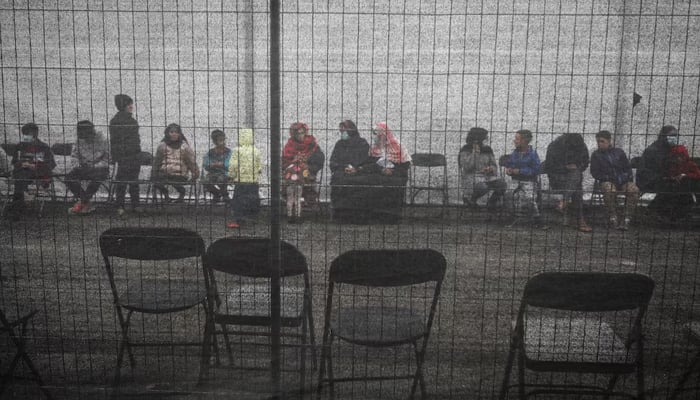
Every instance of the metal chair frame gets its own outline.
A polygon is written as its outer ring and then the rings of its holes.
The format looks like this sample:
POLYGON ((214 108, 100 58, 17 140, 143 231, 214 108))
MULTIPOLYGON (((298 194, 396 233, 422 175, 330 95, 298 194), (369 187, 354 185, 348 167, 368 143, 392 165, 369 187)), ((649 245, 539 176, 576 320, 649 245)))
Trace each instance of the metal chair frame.
POLYGON ((439 191, 442 196, 442 202, 443 208, 448 205, 449 201, 447 175, 447 163, 446 158, 443 154, 435 153, 416 153, 412 155, 410 185, 410 204, 415 205, 415 197, 422 191, 439 191), (416 168, 428 168, 428 184, 424 186, 415 185, 416 178, 416 168), (443 177, 441 184, 437 186, 430 186, 430 180, 432 168, 438 168, 442 167, 443 177))
MULTIPOLYGON (((263 332, 254 328, 271 326, 272 320, 269 310, 269 303, 262 304, 266 312, 255 306, 257 300, 256 293, 248 293, 241 291, 239 299, 241 306, 239 310, 224 309, 215 277, 217 273, 232 277, 249 278, 253 280, 264 280, 267 286, 272 272, 269 266, 269 253, 275 249, 271 240, 267 238, 223 238, 215 241, 208 247, 205 260, 209 282, 209 306, 213 321, 213 327, 209 332, 211 339, 207 341, 213 346, 216 366, 220 366, 220 360, 217 335, 223 334, 230 365, 234 365, 229 334, 249 336, 269 336, 269 332, 263 332), (244 327, 236 331, 230 331, 225 327, 229 325, 244 327), (252 307, 246 307, 247 299, 254 303, 252 307), (217 323, 222 329, 216 328, 217 323)), ((315 334, 312 307, 312 297, 309 271, 305 256, 291 244, 283 241, 281 245, 281 277, 285 278, 302 276, 304 284, 301 310, 285 308, 284 293, 282 297, 282 311, 281 324, 282 328, 301 329, 301 333, 282 332, 282 336, 300 339, 301 356, 299 372, 300 376, 300 388, 304 388, 305 381, 306 351, 310 346, 312 353, 312 365, 316 366, 315 334)), ((208 358, 203 364, 208 372, 210 362, 208 358)))
POLYGON ((517 386, 520 400, 533 395, 546 393, 562 395, 571 394, 601 395, 607 398, 612 395, 644 399, 644 362, 643 358, 644 338, 642 330, 642 322, 654 289, 654 281, 646 275, 631 273, 561 272, 545 272, 530 278, 526 284, 512 333, 509 352, 499 398, 506 399, 510 387, 517 386), (537 372, 550 372, 596 374, 612 375, 606 388, 588 385, 540 384, 525 384, 525 369, 537 372), (621 338, 603 318, 602 314, 619 312, 631 313, 632 322, 626 338, 621 338), (636 373, 636 395, 613 391, 619 375, 636 373), (559 312, 578 313, 567 317, 551 316, 535 317, 531 308, 559 312), (516 356, 518 365, 518 384, 509 385, 510 375, 516 356), (532 338, 527 335, 531 330, 538 335, 532 338), (591 313, 596 318, 585 318, 586 313, 591 313), (526 393, 526 387, 536 388, 526 393), (535 322, 526 323, 530 319, 535 322))
MULTIPOLYGON (((120 227, 106 230, 100 235, 99 243, 114 300, 117 315, 121 331, 121 336, 113 385, 118 388, 121 379, 120 372, 125 349, 127 351, 132 369, 136 366, 131 347, 158 346, 202 346, 202 361, 209 358, 210 345, 207 341, 210 337, 209 332, 213 325, 209 311, 207 295, 209 291, 204 263, 205 247, 203 240, 196 232, 181 228, 154 228, 120 227), (201 267, 204 272, 204 289, 198 284, 189 289, 193 289, 197 292, 189 298, 183 296, 172 302, 155 300, 155 304, 144 304, 122 299, 115 278, 114 266, 111 261, 113 257, 130 260, 151 261, 165 261, 196 257, 200 259, 201 267), (131 317, 134 312, 157 315, 185 311, 198 305, 202 305, 205 312, 205 329, 203 342, 157 343, 130 342, 128 334, 131 317)), ((203 363, 200 370, 200 382, 201 384, 205 369, 203 363)), ((140 292, 139 298, 152 293, 140 292)))
POLYGON ((423 400, 427 396, 422 369, 431 329, 446 268, 446 261, 443 255, 434 250, 424 249, 422 250, 354 250, 345 253, 333 260, 330 269, 323 335, 323 342, 317 391, 321 393, 323 383, 329 384, 331 398, 335 397, 334 383, 364 380, 387 380, 412 379, 410 397, 414 396, 419 383, 423 400), (370 327, 368 322, 366 332, 361 329, 355 330, 356 316, 361 320, 369 319, 368 308, 362 306, 362 310, 341 308, 332 316, 333 302, 336 285, 362 286, 369 288, 406 287, 431 282, 435 285, 429 312, 426 319, 415 314, 414 310, 380 309, 388 313, 379 313, 380 326, 370 327), (410 345, 414 348, 416 360, 416 369, 415 374, 400 376, 334 377, 331 346, 335 337, 351 344, 372 347, 392 347, 410 345), (342 329, 341 318, 352 318, 351 336, 345 333, 342 329), (327 365, 329 378, 324 378, 327 365), (390 322, 393 316, 396 321, 390 322))

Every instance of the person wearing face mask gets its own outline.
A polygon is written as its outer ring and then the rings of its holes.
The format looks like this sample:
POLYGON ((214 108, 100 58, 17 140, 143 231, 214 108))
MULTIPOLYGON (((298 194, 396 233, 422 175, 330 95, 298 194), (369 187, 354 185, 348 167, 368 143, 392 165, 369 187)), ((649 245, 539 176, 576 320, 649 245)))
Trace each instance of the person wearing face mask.
POLYGON ((458 159, 463 195, 464 204, 470 207, 476 207, 478 199, 493 191, 486 204, 490 210, 494 210, 505 193, 506 187, 505 181, 498 176, 498 166, 493 151, 490 146, 484 144, 488 136, 488 130, 478 127, 473 127, 468 132, 465 145, 460 150, 458 159))
POLYGON ((84 120, 77 123, 77 139, 72 148, 71 157, 72 170, 66 175, 65 184, 78 200, 68 212, 72 214, 86 214, 95 210, 90 200, 97 191, 101 183, 107 179, 109 174, 109 148, 106 140, 102 134, 96 131, 94 125, 89 120, 84 120), (87 188, 82 189, 81 180, 89 181, 87 188))
POLYGON ((369 149, 369 145, 367 141, 361 137, 354 122, 350 120, 344 120, 339 125, 339 132, 340 140, 337 141, 331 154, 329 165, 331 172, 331 206, 334 213, 340 213, 342 199, 352 195, 350 192, 356 189, 346 186, 346 181, 357 175, 359 167, 367 160, 369 149))
POLYGON ((53 154, 49 146, 38 139, 38 127, 34 122, 23 125, 21 129, 21 142, 17 145, 12 158, 13 169, 12 174, 14 181, 14 192, 12 201, 8 207, 8 213, 12 219, 16 219, 23 210, 24 206, 24 193, 32 182, 36 182, 43 187, 46 188, 50 185, 52 172, 56 165, 53 154))
MULTIPOLYGON (((659 193, 669 192, 672 188, 669 187, 670 182, 666 177, 666 171, 668 167, 671 148, 678 143, 678 129, 670 124, 662 127, 656 140, 648 147, 644 151, 641 157, 636 176, 636 181, 637 185, 641 191, 659 193)), ((664 202, 663 196, 657 196, 648 205, 649 209, 656 210, 663 214, 667 213, 664 210, 668 209, 664 202)))

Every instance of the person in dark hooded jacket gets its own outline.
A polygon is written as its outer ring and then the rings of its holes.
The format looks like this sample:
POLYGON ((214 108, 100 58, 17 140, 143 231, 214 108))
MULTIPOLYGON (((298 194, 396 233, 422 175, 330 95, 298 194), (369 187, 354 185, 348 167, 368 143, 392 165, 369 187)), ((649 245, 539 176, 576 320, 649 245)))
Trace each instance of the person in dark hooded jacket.
POLYGON ((116 199, 117 211, 120 216, 124 213, 125 194, 128 183, 132 209, 136 209, 139 202, 139 186, 138 182, 141 163, 141 151, 139 131, 139 125, 132 115, 134 107, 132 98, 124 94, 117 94, 114 99, 118 111, 110 121, 109 131, 111 155, 111 160, 116 163, 117 169, 115 178, 116 184, 116 199))
POLYGON ((331 154, 329 165, 331 172, 331 205, 336 206, 339 199, 349 195, 349 191, 357 190, 355 188, 343 186, 347 177, 351 177, 357 175, 359 167, 368 159, 369 148, 369 144, 365 139, 361 137, 357 128, 354 122, 350 120, 344 120, 339 125, 340 140, 337 141, 331 154))
POLYGON ((592 230, 585 220, 583 214, 583 192, 582 187, 583 171, 589 166, 589 153, 582 136, 577 133, 565 133, 554 140, 547 148, 545 164, 545 171, 548 175, 551 189, 562 191, 564 197, 562 207, 565 214, 564 223, 567 223, 565 206, 570 197, 577 219, 577 227, 579 231, 588 232, 592 230))

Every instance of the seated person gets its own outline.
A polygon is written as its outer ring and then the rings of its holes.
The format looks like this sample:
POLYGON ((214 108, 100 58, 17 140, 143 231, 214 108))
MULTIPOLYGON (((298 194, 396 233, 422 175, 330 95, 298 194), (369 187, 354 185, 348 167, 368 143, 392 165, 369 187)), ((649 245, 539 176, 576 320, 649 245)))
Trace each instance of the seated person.
POLYGON ((207 172, 203 180, 203 185, 204 189, 212 193, 214 203, 218 203, 223 197, 226 202, 229 196, 227 187, 229 167, 229 162, 232 153, 231 149, 226 146, 226 137, 223 131, 219 130, 214 130, 211 134, 211 139, 215 146, 204 156, 203 163, 203 170, 207 172))
MULTIPOLYGON (((353 223, 370 223, 374 222, 393 223, 400 221, 411 158, 393 134, 385 122, 379 122, 373 132, 374 138, 365 162, 356 168, 356 173, 342 175, 342 182, 342 196, 336 196, 333 205, 333 219, 353 223)), ((336 184, 340 185, 336 179, 336 184)))
POLYGON ((259 190, 259 177, 262 171, 261 156, 261 152, 255 145, 253 129, 241 128, 238 132, 238 145, 231 153, 231 158, 227 163, 229 167, 228 171, 229 181, 235 183, 235 188, 231 205, 233 216, 233 220, 227 223, 227 228, 239 228, 241 223, 248 217, 258 213, 260 205, 259 190))
POLYGON ((14 182, 14 191, 12 201, 8 207, 8 213, 13 219, 17 218, 24 208, 24 193, 30 184, 34 182, 44 188, 48 188, 51 182, 52 176, 52 171, 56 166, 53 154, 49 146, 38 139, 39 128, 35 123, 28 123, 21 127, 22 137, 21 142, 17 145, 14 153, 12 156, 12 164, 13 168, 12 175, 14 182))
POLYGON ((630 219, 635 212, 639 195, 639 191, 633 180, 633 172, 629 161, 625 153, 622 149, 615 147, 611 144, 611 133, 607 131, 601 131, 595 135, 598 148, 592 153, 590 161, 590 174, 599 182, 608 214, 610 227, 616 227, 622 230, 628 230, 630 219), (616 192, 625 192, 625 205, 624 212, 618 222, 616 207, 616 192))
POLYGON ((522 191, 521 197, 525 198, 527 202, 526 206, 530 208, 533 222, 536 227, 542 227, 542 222, 537 201, 537 194, 538 176, 540 172, 540 159, 535 149, 530 144, 533 135, 531 131, 524 129, 516 131, 513 142, 516 147, 508 157, 505 163, 506 168, 505 173, 511 177, 516 184, 515 191, 522 191))
POLYGON ((663 209, 671 220, 675 220, 682 217, 687 214, 694 203, 693 195, 700 192, 700 169, 696 163, 690 158, 686 147, 682 145, 674 145, 670 150, 667 167, 664 175, 664 180, 666 184, 663 191, 657 193, 656 197, 658 202, 663 205, 663 209))
POLYGON ((170 124, 165 128, 164 137, 161 143, 157 148, 152 168, 152 174, 151 178, 154 183, 154 200, 156 197, 156 189, 164 195, 166 202, 170 201, 168 190, 165 183, 171 184, 179 194, 178 198, 176 202, 180 203, 184 202, 185 188, 180 184, 188 181, 191 175, 191 180, 196 180, 199 176, 199 170, 196 161, 195 154, 182 133, 181 127, 177 124, 170 124))
POLYGON ((586 223, 583 213, 583 190, 582 186, 583 172, 589 165, 589 153, 582 136, 577 133, 564 133, 548 145, 545 166, 551 188, 562 192, 564 199, 561 207, 564 212, 564 225, 567 225, 566 204, 570 198, 576 215, 578 231, 589 232, 593 229, 586 223))
POLYGON ((325 156, 318 145, 315 137, 309 133, 308 125, 302 122, 298 122, 291 125, 289 129, 289 138, 282 151, 282 175, 286 188, 286 195, 287 215, 292 223, 301 216, 301 198, 303 197, 306 205, 315 204, 318 200, 318 194, 315 189, 316 175, 323 166, 325 156))
POLYGON ((72 148, 71 155, 72 170, 66 175, 65 182, 66 186, 78 200, 68 212, 72 214, 85 214, 94 211, 94 207, 90 201, 99 188, 100 184, 109 177, 109 147, 105 138, 101 133, 96 131, 94 126, 89 120, 84 120, 77 123, 77 139, 72 148), (83 180, 90 181, 84 190, 81 184, 83 180))
POLYGON ((495 208, 504 195, 506 187, 505 181, 498 176, 498 166, 493 151, 488 145, 482 144, 487 138, 488 132, 485 128, 474 127, 467 133, 466 143, 459 152, 458 162, 460 169, 461 180, 464 204, 470 206, 475 206, 478 199, 482 197, 490 191, 493 191, 487 202, 487 206, 491 209, 495 208))
POLYGON ((331 155, 329 165, 331 173, 331 204, 334 210, 339 200, 352 188, 343 187, 345 178, 354 176, 358 173, 358 169, 367 160, 369 151, 369 145, 365 139, 361 137, 354 122, 350 120, 345 120, 339 124, 339 130, 340 138, 335 145, 331 155))

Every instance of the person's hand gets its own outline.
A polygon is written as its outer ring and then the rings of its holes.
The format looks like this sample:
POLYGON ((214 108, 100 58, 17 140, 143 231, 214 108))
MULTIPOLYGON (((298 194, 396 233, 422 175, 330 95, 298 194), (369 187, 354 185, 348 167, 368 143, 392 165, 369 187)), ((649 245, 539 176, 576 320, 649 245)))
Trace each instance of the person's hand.
POLYGON ((679 175, 672 177, 672 181, 673 179, 676 183, 680 183, 682 179, 687 175, 683 174, 679 174, 679 175))
POLYGON ((349 165, 345 167, 344 172, 347 174, 352 174, 356 173, 356 169, 351 165, 349 165))
POLYGON ((388 176, 393 174, 393 169, 389 168, 384 168, 382 171, 383 174, 388 176))
POLYGON ((487 166, 482 169, 482 172, 488 174, 493 173, 494 168, 492 167, 494 166, 487 166))
POLYGON ((506 168, 505 171, 506 174, 510 176, 511 175, 514 173, 512 171, 514 170, 511 168, 506 168))
POLYGON ((572 163, 568 164, 566 164, 566 169, 570 171, 574 171, 578 169, 577 165, 572 163))

